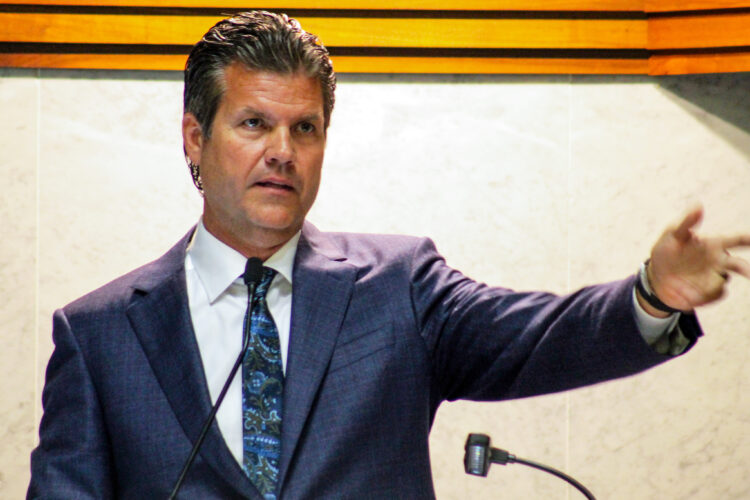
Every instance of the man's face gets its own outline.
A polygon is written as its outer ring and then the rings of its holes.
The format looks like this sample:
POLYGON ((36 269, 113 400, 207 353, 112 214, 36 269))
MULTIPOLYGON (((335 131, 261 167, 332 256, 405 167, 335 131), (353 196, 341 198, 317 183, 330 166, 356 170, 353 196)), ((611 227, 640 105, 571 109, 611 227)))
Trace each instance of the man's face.
POLYGON ((314 201, 318 190, 326 140, 321 89, 318 81, 301 73, 288 75, 248 70, 236 62, 225 69, 225 90, 214 119, 210 138, 206 139, 193 115, 187 112, 183 120, 183 136, 186 150, 192 161, 199 165, 204 192, 204 207, 203 220, 207 229, 218 238, 246 255, 257 254, 256 250, 281 245, 297 232, 314 201))

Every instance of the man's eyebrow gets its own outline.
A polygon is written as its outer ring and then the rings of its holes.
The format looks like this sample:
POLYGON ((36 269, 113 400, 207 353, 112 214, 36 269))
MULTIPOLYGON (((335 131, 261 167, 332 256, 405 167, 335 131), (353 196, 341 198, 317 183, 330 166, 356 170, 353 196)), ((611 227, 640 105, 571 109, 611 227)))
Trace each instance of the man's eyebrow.
POLYGON ((247 106, 240 109, 238 114, 245 115, 253 115, 263 119, 267 119, 268 115, 265 113, 252 107, 248 106, 247 106))
POLYGON ((321 113, 315 112, 316 113, 312 113, 302 116, 299 121, 302 122, 310 122, 323 121, 323 118, 321 113))
MULTIPOLYGON (((271 118, 268 114, 250 106, 247 106, 240 109, 238 113, 240 115, 252 115, 261 119, 265 120, 269 120, 271 118)), ((322 113, 318 112, 311 112, 300 117, 297 121, 300 122, 306 121, 309 122, 323 122, 323 117, 322 113)))

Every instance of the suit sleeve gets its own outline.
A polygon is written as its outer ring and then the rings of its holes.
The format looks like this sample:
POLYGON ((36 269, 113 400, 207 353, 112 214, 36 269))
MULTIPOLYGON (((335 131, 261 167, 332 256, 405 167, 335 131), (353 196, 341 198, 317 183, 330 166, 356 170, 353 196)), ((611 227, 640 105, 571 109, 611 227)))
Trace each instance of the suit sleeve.
MULTIPOLYGON (((673 358, 659 353, 646 344, 638 330, 633 313, 632 294, 635 277, 612 283, 587 287, 564 297, 542 292, 518 292, 477 283, 448 266, 429 240, 424 240, 413 253, 411 272, 411 297, 418 328, 425 341, 432 362, 434 386, 439 400, 448 399, 496 400, 518 398, 561 391, 637 373, 673 358)), ((702 332, 694 316, 684 315, 679 326, 693 345, 702 332)))
POLYGON ((101 407, 84 357, 63 311, 59 310, 54 313, 53 326, 53 337, 55 348, 47 368, 45 385, 42 398, 44 412, 40 426, 40 443, 31 456, 31 481, 26 498, 108 499, 112 497, 112 468, 108 437, 103 423, 101 407))

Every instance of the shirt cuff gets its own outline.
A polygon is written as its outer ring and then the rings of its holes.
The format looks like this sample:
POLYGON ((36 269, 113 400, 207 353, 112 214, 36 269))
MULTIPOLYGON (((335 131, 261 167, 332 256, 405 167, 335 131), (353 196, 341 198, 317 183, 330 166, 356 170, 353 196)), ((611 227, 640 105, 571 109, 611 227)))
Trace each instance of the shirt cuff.
POLYGON ((639 303, 636 296, 635 286, 632 294, 635 314, 635 320, 641 335, 649 346, 654 346, 661 339, 666 336, 672 331, 679 320, 680 314, 675 313, 665 318, 658 318, 651 315, 646 312, 639 303))

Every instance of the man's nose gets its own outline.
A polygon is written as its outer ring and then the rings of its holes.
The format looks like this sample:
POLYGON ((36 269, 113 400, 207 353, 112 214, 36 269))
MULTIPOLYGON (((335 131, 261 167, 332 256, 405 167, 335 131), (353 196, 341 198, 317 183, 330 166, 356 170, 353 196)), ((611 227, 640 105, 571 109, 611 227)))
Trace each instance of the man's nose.
POLYGON ((291 134, 289 130, 284 128, 277 128, 270 135, 265 157, 267 163, 272 164, 278 164, 283 165, 293 163, 295 155, 295 150, 291 134))

